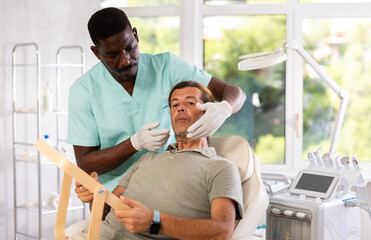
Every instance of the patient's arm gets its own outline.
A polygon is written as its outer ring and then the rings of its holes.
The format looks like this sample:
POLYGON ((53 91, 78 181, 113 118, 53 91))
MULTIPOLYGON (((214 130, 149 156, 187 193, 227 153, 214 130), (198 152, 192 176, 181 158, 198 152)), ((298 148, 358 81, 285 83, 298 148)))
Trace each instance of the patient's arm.
MULTIPOLYGON (((189 219, 168 215, 169 214, 160 213, 161 225, 160 233, 180 239, 232 239, 232 235, 234 226, 235 214, 235 205, 233 200, 226 198, 217 198, 212 201, 211 208, 211 219, 189 219)), ((116 216, 122 223, 129 232, 144 232, 149 230, 153 217, 153 212, 139 202, 128 198, 120 199, 132 208, 128 210, 115 210, 114 213, 116 216)))
POLYGON ((235 205, 233 200, 226 198, 217 198, 212 201, 211 208, 211 219, 188 219, 172 216, 166 214, 160 213, 161 225, 160 233, 171 236, 175 238, 188 239, 232 239, 233 229, 234 229, 235 211, 235 205))

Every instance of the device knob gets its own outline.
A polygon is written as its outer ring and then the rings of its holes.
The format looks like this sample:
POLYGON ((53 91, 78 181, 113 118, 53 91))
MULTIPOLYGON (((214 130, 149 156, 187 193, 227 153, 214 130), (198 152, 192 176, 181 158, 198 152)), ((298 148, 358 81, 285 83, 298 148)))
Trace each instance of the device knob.
POLYGON ((294 215, 297 217, 301 219, 305 219, 307 215, 306 213, 302 212, 298 212, 294 215))
POLYGON ((293 216, 294 215, 294 211, 290 210, 284 210, 283 214, 287 216, 293 216))
POLYGON ((280 214, 281 213, 281 209, 277 208, 273 208, 272 207, 271 212, 275 214, 280 214))

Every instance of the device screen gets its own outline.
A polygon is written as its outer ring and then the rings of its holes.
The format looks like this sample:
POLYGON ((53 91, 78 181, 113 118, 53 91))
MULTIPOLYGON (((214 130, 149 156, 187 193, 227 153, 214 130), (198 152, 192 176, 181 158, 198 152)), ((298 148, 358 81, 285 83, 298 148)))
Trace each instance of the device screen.
POLYGON ((331 184, 334 179, 334 177, 330 176, 317 175, 313 174, 303 173, 300 179, 295 187, 297 189, 312 191, 317 192, 326 193, 331 184))

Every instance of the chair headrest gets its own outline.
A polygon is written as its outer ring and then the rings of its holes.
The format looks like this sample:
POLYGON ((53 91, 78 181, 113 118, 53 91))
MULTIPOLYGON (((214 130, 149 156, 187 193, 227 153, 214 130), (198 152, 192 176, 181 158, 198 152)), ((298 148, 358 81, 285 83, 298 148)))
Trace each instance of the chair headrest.
POLYGON ((215 147, 216 153, 222 157, 235 163, 238 168, 240 175, 242 183, 249 179, 253 175, 254 171, 254 166, 253 153, 246 139, 240 136, 212 136, 208 138, 208 143, 210 147, 215 147))

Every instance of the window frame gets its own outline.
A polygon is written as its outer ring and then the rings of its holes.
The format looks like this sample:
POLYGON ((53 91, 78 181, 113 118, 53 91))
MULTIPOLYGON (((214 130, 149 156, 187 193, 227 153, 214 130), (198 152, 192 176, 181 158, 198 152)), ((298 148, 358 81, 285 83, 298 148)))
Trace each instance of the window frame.
MULTIPOLYGON (((178 16, 180 19, 179 39, 180 39, 179 47, 180 57, 202 69, 203 67, 203 17, 209 16, 226 15, 286 15, 286 35, 288 40, 292 39, 296 39, 300 45, 303 41, 302 28, 303 19, 314 18, 371 18, 369 14, 371 11, 371 3, 300 3, 300 0, 289 0, 285 3, 265 4, 205 5, 202 0, 180 0, 179 5, 167 6, 129 7, 121 8, 126 12, 129 17, 145 17, 178 16)), ((283 171, 289 174, 296 174, 299 169, 307 168, 308 164, 307 159, 302 159, 303 121, 303 59, 297 54, 289 50, 287 52, 288 58, 286 65, 285 131, 285 164, 263 164, 262 169, 266 172, 279 172, 283 171)), ((362 162, 362 166, 367 172, 371 172, 371 162, 362 162)))

